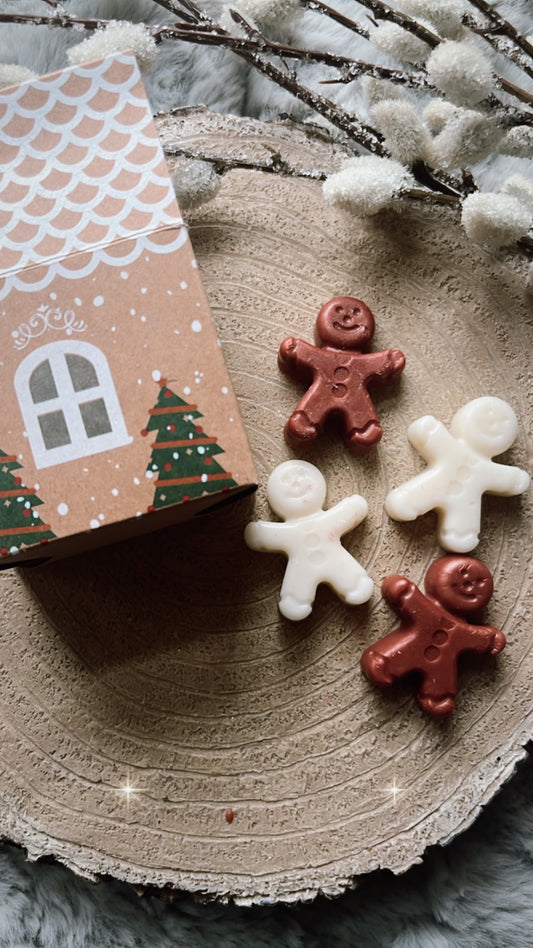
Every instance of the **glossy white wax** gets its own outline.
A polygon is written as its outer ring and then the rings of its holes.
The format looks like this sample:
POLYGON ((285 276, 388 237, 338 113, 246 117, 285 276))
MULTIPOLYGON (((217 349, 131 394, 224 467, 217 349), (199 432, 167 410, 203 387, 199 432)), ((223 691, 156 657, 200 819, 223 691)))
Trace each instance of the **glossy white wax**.
POLYGON ((492 457, 501 454, 509 448, 516 438, 518 430, 517 418, 511 406, 502 399, 492 396, 484 396, 470 401, 454 414, 448 431, 443 424, 432 416, 423 416, 412 423, 406 432, 412 445, 428 464, 428 468, 400 486, 390 491, 385 500, 385 509, 391 518, 402 521, 411 521, 433 509, 438 513, 438 534, 440 543, 445 550, 464 553, 473 549, 479 542, 482 494, 486 492, 508 496, 520 494, 528 488, 530 481, 529 473, 517 467, 493 462, 492 457))
POLYGON ((368 506, 363 497, 355 495, 345 498, 328 510, 322 509, 326 496, 326 482, 321 472, 309 462, 295 459, 281 463, 270 475, 267 486, 267 498, 272 509, 284 522, 260 521, 248 524, 245 531, 245 540, 248 546, 259 551, 278 551, 287 554, 288 561, 280 593, 279 609, 286 618, 299 621, 311 613, 318 584, 324 583, 332 587, 339 597, 348 604, 361 604, 369 599, 373 591, 373 582, 361 565, 341 544, 340 537, 361 522, 367 516, 368 506))

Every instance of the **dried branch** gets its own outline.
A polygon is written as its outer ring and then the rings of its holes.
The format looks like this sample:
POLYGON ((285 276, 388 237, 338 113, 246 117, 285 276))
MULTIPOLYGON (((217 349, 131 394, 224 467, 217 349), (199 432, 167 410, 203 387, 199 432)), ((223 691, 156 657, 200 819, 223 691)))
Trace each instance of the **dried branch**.
MULTIPOLYGON (((164 152, 167 158, 185 158, 205 162, 212 165, 217 174, 222 175, 231 170, 258 170, 288 177, 301 177, 313 180, 324 181, 327 176, 326 172, 318 170, 300 169, 296 168, 282 157, 279 152, 272 152, 270 156, 264 160, 254 161, 248 158, 242 158, 220 154, 207 153, 200 149, 193 149, 186 146, 176 145, 164 145, 164 152)), ((402 189, 399 195, 415 200, 420 200, 438 204, 459 205, 461 198, 460 193, 451 191, 436 191, 429 188, 416 188, 402 189)), ((426 179, 428 185, 431 179, 428 175, 426 179)))
MULTIPOLYGON (((524 36, 483 0, 469 0, 474 6, 491 16, 493 27, 489 28, 478 27, 467 18, 468 25, 472 31, 482 36, 501 52, 505 54, 510 53, 508 48, 494 42, 496 38, 495 32, 506 35, 531 57, 533 53, 533 48, 524 36)), ((407 15, 391 8, 381 0, 357 0, 364 6, 368 8, 380 19, 394 23, 411 33, 423 41, 432 49, 436 48, 442 41, 440 37, 426 27, 407 15)), ((504 91, 526 103, 533 103, 533 96, 525 90, 510 82, 500 75, 495 75, 497 82, 504 91)), ((523 56, 511 56, 512 61, 522 68, 529 76, 533 78, 533 63, 529 63, 523 56)), ((314 7, 313 0, 309 0, 310 4, 314 7)))
MULTIPOLYGON (((210 45, 228 49, 241 56, 272 79, 270 68, 272 64, 265 60, 261 66, 261 55, 270 54, 283 59, 296 59, 302 62, 321 64, 340 69, 340 76, 330 80, 322 80, 322 84, 348 83, 363 75, 387 80, 415 89, 434 89, 423 70, 408 72, 363 62, 323 51, 294 47, 271 41, 252 27, 237 11, 229 11, 236 22, 247 31, 247 36, 235 36, 219 28, 215 33, 210 27, 199 29, 171 26, 154 28, 151 32, 158 43, 168 40, 179 39, 203 45, 210 45)), ((293 73, 286 73, 284 82, 279 75, 275 81, 324 116, 328 117, 323 110, 325 101, 331 106, 339 112, 337 119, 327 119, 346 133, 351 123, 346 123, 346 112, 342 118, 339 110, 331 100, 326 100, 302 86, 293 73), (316 96, 315 104, 310 103, 309 95, 316 96)), ((533 124, 533 114, 506 106, 494 96, 488 104, 506 118, 506 125, 533 124)), ((500 83, 505 90, 528 104, 533 104, 533 96, 506 80, 501 79, 500 83)), ((381 153, 364 142, 359 134, 355 141, 373 153, 381 153)), ((366 135, 372 137, 372 128, 359 123, 366 135)))
POLYGON ((472 5, 489 18, 492 24, 489 30, 481 28, 479 32, 488 39, 495 34, 506 36, 521 49, 533 60, 533 47, 526 37, 524 36, 492 6, 484 0, 468 0, 472 5))
POLYGON ((343 132, 354 142, 373 154, 383 156, 387 154, 379 135, 371 128, 332 101, 309 89, 300 83, 295 73, 278 67, 260 54, 238 45, 233 50, 261 72, 326 119, 333 125, 343 132))
POLYGON ((248 158, 240 158, 223 154, 206 153, 200 149, 193 149, 185 146, 175 145, 164 145, 164 152, 166 157, 175 158, 184 158, 206 162, 212 165, 217 174, 222 175, 231 170, 259 170, 265 172, 273 173, 288 177, 299 177, 321 181, 326 180, 326 173, 322 171, 296 168, 282 157, 278 151, 272 151, 270 156, 263 160, 254 161, 248 158))
POLYGON ((106 20, 90 18, 76 18, 64 13, 57 13, 53 15, 23 14, 11 13, 0 13, 0 23, 25 24, 25 25, 44 26, 56 28, 92 31, 105 28, 110 21, 106 20))
POLYGON ((440 37, 428 28, 406 14, 393 9, 381 0, 357 0, 361 5, 369 9, 375 14, 377 18, 391 22, 405 29, 423 41, 432 49, 436 47, 441 41, 440 37))
POLYGON ((199 26, 205 25, 218 32, 223 32, 217 23, 207 14, 191 0, 153 0, 156 4, 184 20, 199 26))
POLYGON ((490 27, 479 27, 471 18, 466 17, 463 22, 474 33, 480 36, 497 52, 519 67, 528 77, 533 78, 533 64, 522 49, 514 47, 510 39, 492 31, 490 27))
MULTIPOLYGON (((196 12, 196 5, 186 0, 153 0, 160 6, 188 19, 184 25, 154 27, 149 31, 158 44, 170 40, 179 40, 229 49, 246 60, 345 132, 352 135, 356 128, 355 141, 373 153, 380 154, 379 137, 372 133, 373 129, 355 120, 332 102, 302 86, 293 73, 284 73, 262 58, 261 53, 334 67, 341 71, 337 79, 323 80, 324 84, 350 82, 362 75, 388 80, 416 89, 433 88, 422 70, 411 72, 383 67, 319 50, 303 49, 270 41, 250 26, 248 38, 233 36, 200 11, 196 12), (196 14, 202 22, 194 22, 196 14), (185 11, 179 9, 183 4, 185 11)), ((51 15, 0 13, 0 22, 26 24, 91 31, 103 29, 109 24, 109 20, 93 18, 78 18, 66 13, 51 15)), ((497 108, 502 115, 508 114, 507 124, 533 124, 533 115, 507 107, 493 96, 490 106, 497 108)), ((533 95, 498 75, 497 80, 505 91, 527 104, 533 104, 533 95)), ((377 0, 364 0, 365 5, 382 10, 395 23, 416 23, 377 0)), ((307 5, 311 5, 330 16, 330 8, 313 0, 303 0, 307 5)), ((241 26, 248 26, 243 17, 235 11, 231 11, 234 18, 241 26)), ((352 26, 353 21, 342 18, 344 25, 352 26)), ((57 8, 56 0, 50 0, 50 4, 57 8)))
MULTIPOLYGON (((153 34, 157 42, 169 39, 180 39, 205 45, 211 45, 230 49, 235 52, 267 53, 283 59, 296 59, 301 62, 320 64, 341 70, 342 79, 323 80, 324 84, 330 83, 348 82, 362 75, 369 75, 373 77, 391 81, 417 89, 431 87, 422 71, 409 73, 401 70, 384 67, 324 51, 311 49, 303 49, 268 40, 262 34, 250 32, 250 37, 235 37, 228 33, 209 34, 206 30, 188 27, 159 27, 153 34)), ((244 26, 245 22, 241 16, 233 11, 234 20, 244 26)))
MULTIPOLYGON (((348 82, 362 75, 369 75, 373 77, 390 81, 416 89, 430 88, 430 84, 422 71, 408 73, 403 70, 384 67, 324 51, 295 47, 270 41, 265 36, 250 28, 242 16, 235 11, 230 11, 235 21, 249 32, 248 40, 237 41, 231 36, 221 40, 222 44, 240 42, 243 48, 248 48, 250 52, 259 51, 277 56, 283 59, 296 59, 302 62, 321 64, 335 68, 341 71, 342 79, 322 80, 323 84, 341 82, 348 82)), ((221 38, 217 34, 216 43, 221 38)))
POLYGON ((366 39, 369 39, 369 31, 355 21, 348 18, 320 0, 301 0, 301 5, 306 8, 324 14, 334 21, 356 33, 366 39))
MULTIPOLYGON (((357 151, 357 146, 370 154, 369 162, 385 159, 390 169, 397 163, 410 172, 391 197, 399 195, 418 200, 451 203, 459 206, 477 187, 468 165, 498 147, 505 130, 518 126, 533 126, 533 111, 504 103, 490 89, 496 86, 519 103, 533 106, 533 94, 503 76, 491 74, 491 63, 479 54, 479 79, 475 64, 471 68, 473 83, 472 106, 458 109, 454 102, 468 103, 460 71, 449 72, 448 51, 452 67, 457 64, 442 38, 425 25, 379 0, 358 0, 375 17, 392 23, 424 42, 432 53, 425 68, 389 68, 325 50, 302 48, 270 39, 238 11, 228 11, 239 29, 233 31, 217 22, 193 0, 153 0, 176 19, 172 22, 143 28, 153 42, 180 41, 229 50, 301 102, 343 134, 347 146, 357 151), (443 116, 441 128, 446 128, 452 114, 460 116, 461 128, 451 126, 446 144, 443 135, 430 126, 406 97, 399 100, 400 113, 408 121, 405 128, 392 102, 373 112, 376 128, 366 123, 356 114, 302 82, 292 63, 325 67, 337 73, 331 78, 316 78, 323 85, 351 82, 363 76, 413 90, 438 93, 433 101, 449 109, 443 116), (478 90, 486 88, 486 98, 479 103, 478 90), (420 187, 403 187, 414 178, 420 187)), ((526 74, 533 75, 533 46, 484 0, 469 1, 488 18, 489 24, 482 27, 467 16, 462 22, 523 69, 526 74)), ((80 18, 67 14, 60 0, 44 0, 51 9, 50 15, 0 13, 0 23, 20 23, 92 33, 108 28, 112 21, 96 18, 80 18)), ((373 32, 320 0, 300 0, 301 6, 329 18, 352 33, 372 41, 373 32)), ((217 175, 232 167, 252 166, 223 156, 209 158, 183 149, 178 154, 211 162, 217 175)), ((258 166, 282 174, 298 174, 276 154, 258 166)), ((527 149, 528 133, 523 127, 513 140, 513 149, 527 149)), ((523 238, 522 246, 530 246, 530 238, 523 238)))

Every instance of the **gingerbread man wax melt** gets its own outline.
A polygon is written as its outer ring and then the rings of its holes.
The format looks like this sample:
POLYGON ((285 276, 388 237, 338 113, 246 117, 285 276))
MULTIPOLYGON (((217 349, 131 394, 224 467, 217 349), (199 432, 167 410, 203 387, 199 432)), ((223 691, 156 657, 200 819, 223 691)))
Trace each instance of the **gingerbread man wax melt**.
POLYGON ((429 415, 415 420, 407 430, 408 439, 428 464, 429 468, 388 493, 384 507, 391 518, 408 522, 433 509, 437 510, 439 516, 438 537, 443 548, 455 552, 468 552, 476 546, 479 540, 482 494, 486 492, 508 496, 517 495, 525 491, 531 482, 528 473, 520 468, 493 462, 492 457, 507 451, 517 436, 518 426, 515 412, 505 401, 492 395, 471 400, 454 414, 449 433, 440 421, 429 415))
POLYGON ((365 453, 381 439, 382 429, 368 390, 368 384, 393 382, 400 376, 405 364, 405 357, 398 349, 366 353, 362 351, 371 341, 374 334, 375 324, 371 311, 362 301, 349 297, 337 297, 322 306, 316 321, 317 347, 301 339, 287 338, 281 343, 278 360, 280 368, 291 377, 310 385, 285 426, 285 438, 295 449, 313 443, 322 432, 327 419, 334 416, 341 420, 344 444, 352 454, 365 453))
POLYGON ((506 640, 502 632, 490 626, 473 624, 469 620, 490 601, 493 590, 492 576, 486 565, 477 559, 462 555, 446 555, 433 562, 427 572, 425 580, 426 596, 407 577, 396 575, 386 577, 382 584, 382 594, 402 620, 400 626, 364 651, 361 660, 363 670, 369 679, 379 685, 389 685, 411 672, 418 672, 422 677, 415 697, 423 709, 436 716, 446 715, 454 709, 457 690, 457 658, 462 652, 469 651, 496 655, 504 648, 506 640))
POLYGON ((248 546, 258 551, 278 551, 287 554, 288 561, 280 593, 279 609, 284 616, 292 620, 301 620, 311 614, 317 587, 321 583, 329 584, 345 603, 356 605, 368 601, 373 591, 373 582, 361 565, 341 544, 340 537, 360 523, 366 517, 368 506, 363 497, 355 495, 345 498, 328 510, 322 510, 326 495, 326 482, 320 471, 307 461, 293 459, 284 462, 273 470, 267 483, 267 498, 272 509, 284 522, 260 521, 248 524, 245 531, 245 540, 248 546))

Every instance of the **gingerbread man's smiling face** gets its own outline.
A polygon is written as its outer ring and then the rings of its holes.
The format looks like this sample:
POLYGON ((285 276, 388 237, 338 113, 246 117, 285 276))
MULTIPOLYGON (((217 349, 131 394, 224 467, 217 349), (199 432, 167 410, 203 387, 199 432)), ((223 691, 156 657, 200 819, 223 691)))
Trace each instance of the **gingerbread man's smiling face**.
POLYGON ((375 327, 373 315, 365 303, 355 298, 347 297, 339 297, 331 300, 323 306, 318 315, 316 323, 316 332, 321 343, 339 349, 362 350, 372 339, 375 327))
POLYGON ((286 520, 309 515, 320 510, 325 500, 327 488, 325 480, 320 471, 308 462, 295 459, 280 464, 270 475, 267 487, 267 499, 274 512, 286 520))
POLYGON ((493 457, 506 451, 516 439, 518 431, 518 423, 513 409, 503 400, 494 396, 483 396, 469 402, 456 412, 452 419, 450 430, 454 437, 462 438, 476 451, 486 457, 493 457))
POLYGON ((440 558, 431 565, 426 575, 425 584, 426 592, 440 602, 446 609, 455 614, 464 615, 469 615, 478 611, 488 604, 493 592, 493 584, 492 575, 484 563, 472 557, 451 555, 440 558))

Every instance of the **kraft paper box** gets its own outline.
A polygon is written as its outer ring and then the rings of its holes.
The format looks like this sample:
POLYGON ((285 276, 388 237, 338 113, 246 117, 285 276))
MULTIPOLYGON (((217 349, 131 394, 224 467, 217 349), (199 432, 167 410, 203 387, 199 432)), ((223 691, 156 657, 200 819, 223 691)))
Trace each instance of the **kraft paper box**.
POLYGON ((239 410, 213 324, 186 229, 179 212, 135 58, 127 52, 0 91, 0 371, 2 403, 0 422, 0 567, 67 555, 177 522, 255 487, 256 476, 239 410))

